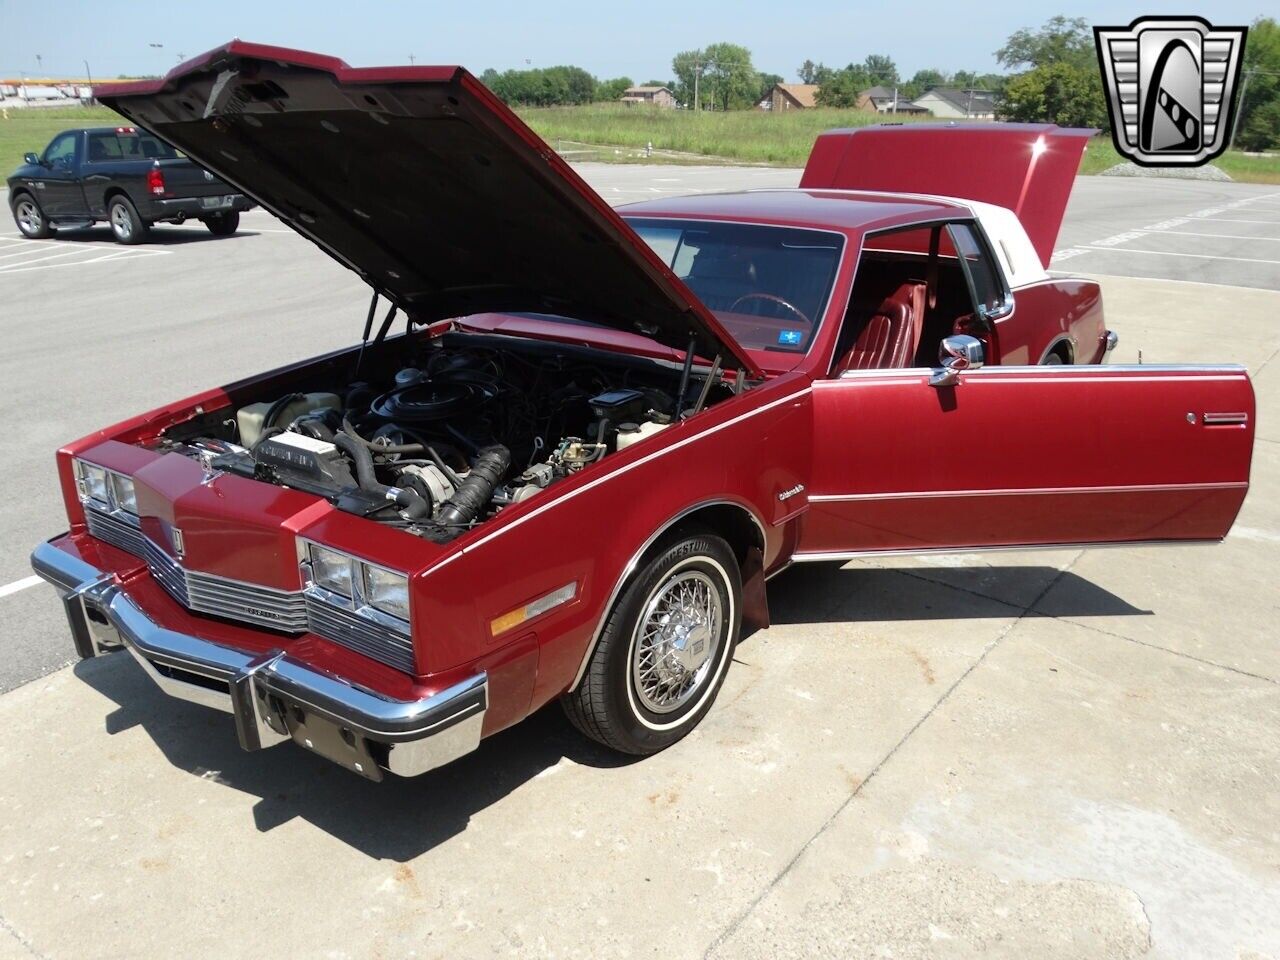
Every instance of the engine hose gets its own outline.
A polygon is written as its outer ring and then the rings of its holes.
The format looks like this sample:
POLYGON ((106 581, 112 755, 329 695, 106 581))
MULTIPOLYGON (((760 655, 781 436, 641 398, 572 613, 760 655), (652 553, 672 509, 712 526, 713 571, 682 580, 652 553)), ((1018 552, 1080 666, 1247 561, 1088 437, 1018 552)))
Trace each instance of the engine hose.
POLYGON ((472 521, 489 502, 495 488, 509 468, 511 460, 510 450, 502 445, 494 445, 482 449, 473 462, 470 472, 453 494, 440 508, 437 519, 442 526, 462 526, 472 521))
POLYGON ((419 454, 427 452, 422 444, 416 444, 386 445, 367 440, 358 434, 348 418, 344 416, 342 424, 342 431, 356 441, 372 451, 385 454, 419 454))
POLYGON ((351 458, 355 466, 358 486, 363 490, 393 501, 402 508, 401 515, 404 519, 419 519, 428 515, 431 505, 416 490, 399 487, 390 487, 377 481, 374 471, 372 456, 369 449, 343 432, 334 435, 334 444, 351 458))
POLYGON ((288 405, 299 400, 306 399, 303 393, 290 393, 279 398, 270 405, 264 418, 262 426, 263 430, 269 429, 275 425, 276 420, 288 405))

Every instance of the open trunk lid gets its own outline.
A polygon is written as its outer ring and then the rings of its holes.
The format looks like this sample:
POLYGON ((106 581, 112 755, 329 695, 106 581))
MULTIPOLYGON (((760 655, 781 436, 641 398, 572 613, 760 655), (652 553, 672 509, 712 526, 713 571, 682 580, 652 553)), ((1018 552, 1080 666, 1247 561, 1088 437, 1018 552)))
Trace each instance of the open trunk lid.
POLYGON ((164 80, 115 85, 94 92, 102 102, 166 140, 259 203, 356 272, 420 323, 490 311, 562 315, 642 334, 683 351, 693 342, 695 352, 759 377, 756 366, 707 309, 605 202, 511 111, 469 73, 458 67, 351 68, 337 58, 235 41, 175 68, 164 80))
POLYGON ((959 198, 993 204, 1013 210, 1047 268, 1083 152, 1095 129, 1061 128, 1052 124, 972 123, 968 124, 914 124, 834 130, 822 134, 813 147, 800 183, 801 187, 918 194, 959 198))

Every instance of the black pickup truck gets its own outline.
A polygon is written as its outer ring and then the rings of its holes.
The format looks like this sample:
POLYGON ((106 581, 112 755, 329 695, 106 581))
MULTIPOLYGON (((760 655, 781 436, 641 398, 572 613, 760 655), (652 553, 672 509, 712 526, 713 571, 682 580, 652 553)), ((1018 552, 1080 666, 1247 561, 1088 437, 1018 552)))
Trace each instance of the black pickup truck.
POLYGON ((252 207, 252 202, 145 130, 132 127, 109 127, 65 131, 56 135, 41 154, 26 153, 23 164, 8 179, 10 208, 20 232, 31 240, 51 237, 56 229, 82 228, 104 220, 108 222, 118 243, 133 244, 144 242, 151 225, 158 222, 178 223, 197 218, 216 236, 230 235, 238 229, 239 213, 252 207))

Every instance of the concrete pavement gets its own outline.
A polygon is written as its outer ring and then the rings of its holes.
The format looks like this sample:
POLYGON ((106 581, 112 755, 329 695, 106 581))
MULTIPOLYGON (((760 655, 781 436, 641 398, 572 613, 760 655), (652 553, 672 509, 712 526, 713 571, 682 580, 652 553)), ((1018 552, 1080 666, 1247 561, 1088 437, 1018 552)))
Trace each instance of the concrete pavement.
MULTIPOLYGON (((1258 392, 1260 429, 1251 491, 1234 534, 1220 547, 1017 553, 792 568, 769 585, 775 626, 742 644, 716 707, 695 735, 657 757, 626 763, 582 741, 552 709, 485 743, 479 752, 423 779, 370 784, 287 745, 254 755, 238 750, 229 717, 165 698, 121 655, 57 671, 0 697, 0 719, 9 745, 0 757, 0 955, 84 959, 133 956, 518 957, 1280 957, 1280 652, 1275 641, 1280 504, 1280 293, 1103 277, 1104 293, 1125 349, 1163 360, 1235 360, 1249 365, 1258 392)), ((54 606, 45 587, 3 601, 54 606)))

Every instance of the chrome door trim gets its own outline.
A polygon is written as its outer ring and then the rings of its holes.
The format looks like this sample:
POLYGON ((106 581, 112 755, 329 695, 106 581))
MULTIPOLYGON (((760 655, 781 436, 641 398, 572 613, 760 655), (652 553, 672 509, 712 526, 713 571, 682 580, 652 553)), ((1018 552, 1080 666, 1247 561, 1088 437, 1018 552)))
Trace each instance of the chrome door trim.
POLYGON ((879 500, 928 499, 994 496, 1098 494, 1169 492, 1207 490, 1248 489, 1248 482, 1221 482, 1166 484, 1148 484, 1046 488, 1041 487, 945 490, 935 491, 900 491, 812 495, 808 498, 810 503, 879 500))
POLYGON ((909 548, 851 551, 817 551, 793 554, 790 563, 843 561, 879 557, 942 555, 1034 551, 1056 551, 1086 549, 1103 549, 1158 546, 1173 546, 1180 547, 1217 545, 1223 543, 1222 539, 1197 539, 1193 540, 1154 540, 1075 542, 1044 544, 1019 544, 988 546, 909 548))

